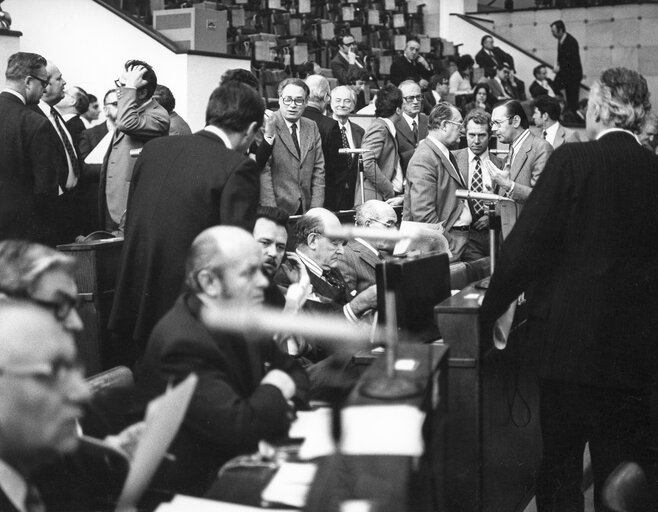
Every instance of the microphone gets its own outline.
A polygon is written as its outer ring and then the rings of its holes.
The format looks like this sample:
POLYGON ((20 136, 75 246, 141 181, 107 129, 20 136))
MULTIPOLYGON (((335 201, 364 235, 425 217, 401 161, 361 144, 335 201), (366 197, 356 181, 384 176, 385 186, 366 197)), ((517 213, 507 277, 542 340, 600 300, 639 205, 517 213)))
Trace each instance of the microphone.
POLYGON ((487 193, 474 192, 469 190, 461 189, 457 189, 455 192, 456 197, 462 199, 472 199, 484 201, 498 202, 499 201, 513 201, 512 199, 495 194, 487 193))
POLYGON ((340 148, 338 151, 339 154, 363 154, 367 152, 371 152, 373 151, 369 149, 359 148, 351 149, 353 148, 340 148))

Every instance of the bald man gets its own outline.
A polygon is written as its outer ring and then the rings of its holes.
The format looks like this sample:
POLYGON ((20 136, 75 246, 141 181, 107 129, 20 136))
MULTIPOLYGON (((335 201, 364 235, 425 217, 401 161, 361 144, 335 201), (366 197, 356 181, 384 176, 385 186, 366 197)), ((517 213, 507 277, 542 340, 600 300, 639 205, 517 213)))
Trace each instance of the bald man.
POLYGON ((222 464, 235 456, 255 452, 260 440, 271 440, 287 434, 290 423, 292 403, 305 404, 308 380, 304 370, 289 356, 279 351, 271 340, 253 344, 240 335, 209 331, 207 320, 213 312, 225 306, 254 309, 254 315, 262 304, 268 282, 262 271, 263 260, 262 249, 251 234, 237 227, 217 226, 204 230, 193 242, 186 263, 185 291, 170 310, 156 325, 149 339, 143 365, 136 376, 140 402, 144 403, 165 391, 169 384, 179 382, 193 372, 200 378, 180 430, 170 450, 175 458, 174 462, 163 465, 155 483, 177 493, 201 495, 208 489, 222 464), (270 370, 265 372, 268 363, 270 370))

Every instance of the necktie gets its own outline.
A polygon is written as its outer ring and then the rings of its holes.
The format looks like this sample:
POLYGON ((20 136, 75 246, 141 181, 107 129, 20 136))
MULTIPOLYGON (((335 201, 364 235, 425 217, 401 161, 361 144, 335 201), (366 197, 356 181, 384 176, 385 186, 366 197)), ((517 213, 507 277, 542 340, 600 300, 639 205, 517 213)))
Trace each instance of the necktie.
POLYGON ((334 293, 334 297, 330 297, 335 300, 339 298, 344 299, 346 292, 346 283, 336 275, 335 271, 333 270, 323 270, 322 277, 331 287, 334 293))
MULTIPOLYGON (((347 137, 346 130, 345 126, 342 126, 341 129, 342 147, 349 150, 350 146, 347 137)), ((353 162, 353 156, 350 154, 347 155, 348 167, 351 167, 353 162)))
POLYGON ((412 130, 414 138, 414 144, 417 145, 418 143, 418 128, 417 124, 415 120, 413 120, 412 125, 412 130))
POLYGON ((544 140, 548 139, 547 138, 547 131, 544 130, 542 134, 544 140))
POLYGON ((294 122, 291 126, 291 133, 293 141, 294 144, 299 158, 301 156, 301 152, 297 136, 297 126, 294 122))
MULTIPOLYGON (((484 192, 484 187, 481 162, 479 156, 475 156, 475 167, 471 181, 471 191, 480 193, 484 192)), ((479 200, 472 200, 473 221, 474 221, 480 218, 485 212, 485 203, 479 200)))
POLYGON ((79 176, 78 161, 77 156, 75 151, 70 142, 67 134, 62 125, 63 120, 60 121, 60 115, 53 106, 51 109, 51 114, 53 117, 56 126, 70 160, 75 177, 79 176))
POLYGON ((514 153, 514 150, 512 145, 509 146, 509 151, 504 166, 504 170, 505 170, 509 171, 511 167, 514 153))
POLYGON ((43 502, 40 494, 36 486, 32 482, 27 482, 27 487, 25 499, 25 503, 24 503, 26 512, 45 512, 46 510, 45 506, 43 502))

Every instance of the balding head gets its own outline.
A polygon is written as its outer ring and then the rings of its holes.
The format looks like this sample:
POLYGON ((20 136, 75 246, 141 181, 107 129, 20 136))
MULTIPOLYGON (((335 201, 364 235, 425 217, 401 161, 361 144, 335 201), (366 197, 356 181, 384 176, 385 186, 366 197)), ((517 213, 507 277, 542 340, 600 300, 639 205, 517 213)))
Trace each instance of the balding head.
POLYGON ((0 458, 26 475, 56 456, 74 451, 78 444, 76 421, 82 416, 82 405, 89 397, 89 392, 76 362, 77 355, 73 337, 53 316, 51 312, 27 301, 4 298, 0 300, 0 381, 3 391, 0 395, 0 458))
MULTIPOLYGON (((397 229, 397 223, 398 219, 395 210, 388 203, 378 200, 369 200, 364 203, 356 207, 355 224, 360 227, 364 227, 370 229, 381 229, 386 230, 393 229, 397 229)), ((372 243, 377 249, 391 252, 396 242, 388 241, 373 241, 372 243)))
POLYGON ((305 80, 310 92, 309 91, 308 103, 324 111, 326 104, 329 99, 330 87, 328 80, 324 77, 320 75, 310 75, 305 80))
POLYGON ((336 266, 338 255, 343 253, 344 240, 330 239, 324 235, 325 231, 339 229, 341 225, 339 220, 335 214, 323 208, 312 208, 300 217, 295 225, 294 232, 294 237, 297 249, 310 258, 325 271, 336 266))
POLYGON ((216 226, 205 230, 194 239, 186 261, 186 283, 189 289, 199 295, 215 301, 229 301, 237 304, 254 305, 261 304, 263 300, 263 291, 268 283, 261 271, 262 257, 261 248, 250 233, 240 228, 229 226, 216 226))
POLYGON ((62 74, 58 67, 53 62, 48 61, 46 68, 49 78, 49 84, 44 90, 42 98, 46 103, 52 107, 61 101, 64 97, 64 93, 66 82, 63 78, 62 74))

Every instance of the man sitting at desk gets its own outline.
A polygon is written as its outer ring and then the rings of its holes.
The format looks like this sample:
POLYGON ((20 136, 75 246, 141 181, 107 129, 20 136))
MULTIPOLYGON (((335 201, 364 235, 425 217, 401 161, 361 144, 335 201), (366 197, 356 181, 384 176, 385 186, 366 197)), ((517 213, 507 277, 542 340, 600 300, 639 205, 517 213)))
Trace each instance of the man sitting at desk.
POLYGON ((221 465, 233 457, 255 451, 260 440, 269 440, 286 435, 290 424, 290 399, 305 403, 308 380, 304 370, 289 356, 279 351, 272 341, 249 342, 241 335, 210 331, 207 324, 214 312, 224 307, 257 308, 262 304, 264 291, 268 283, 262 272, 262 251, 252 236, 239 227, 217 226, 205 230, 194 240, 186 262, 186 292, 181 295, 174 306, 156 325, 150 337, 142 366, 137 373, 137 384, 140 401, 144 403, 165 391, 169 384, 179 382, 193 372, 200 378, 180 430, 170 450, 176 462, 164 464, 156 478, 155 485, 174 492, 199 495, 207 490, 221 465), (265 373, 264 364, 270 362, 270 371, 265 373))

